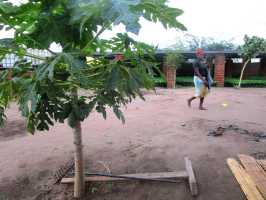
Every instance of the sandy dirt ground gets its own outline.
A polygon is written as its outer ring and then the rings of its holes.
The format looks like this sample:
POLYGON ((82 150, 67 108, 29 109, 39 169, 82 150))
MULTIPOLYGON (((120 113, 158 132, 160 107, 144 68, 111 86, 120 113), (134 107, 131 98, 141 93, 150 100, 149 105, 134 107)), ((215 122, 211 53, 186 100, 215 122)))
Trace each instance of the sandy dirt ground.
MULTIPOLYGON (((206 101, 207 111, 201 111, 197 109, 198 102, 194 101, 191 109, 187 108, 186 99, 193 94, 193 88, 183 88, 173 90, 157 89, 157 95, 148 91, 145 95, 146 101, 136 100, 124 110, 126 121, 124 125, 110 113, 106 122, 98 113, 93 113, 82 125, 83 130, 84 152, 86 167, 90 172, 105 172, 103 165, 107 166, 112 173, 135 173, 169 171, 184 170, 184 156, 191 158, 199 185, 200 195, 195 199, 202 200, 241 200, 245 198, 238 185, 227 166, 225 161, 229 157, 235 157, 240 153, 249 154, 266 153, 266 140, 255 138, 253 133, 266 133, 266 89, 237 89, 214 88, 206 101), (243 134, 236 130, 226 130, 223 135, 218 137, 208 136, 209 132, 220 127, 233 127, 246 130, 251 134, 243 134)), ((54 127, 48 132, 37 133, 33 136, 26 133, 24 120, 19 115, 14 105, 8 111, 8 121, 5 128, 0 129, 0 199, 17 200, 39 200, 43 199, 59 200, 72 199, 72 186, 52 185, 53 179, 53 173, 73 156, 72 131, 67 125, 59 124, 54 127)), ((190 194, 187 183, 160 183, 122 182, 120 183, 89 185, 87 188, 88 194, 86 199, 104 200, 188 200, 193 199, 190 194)))

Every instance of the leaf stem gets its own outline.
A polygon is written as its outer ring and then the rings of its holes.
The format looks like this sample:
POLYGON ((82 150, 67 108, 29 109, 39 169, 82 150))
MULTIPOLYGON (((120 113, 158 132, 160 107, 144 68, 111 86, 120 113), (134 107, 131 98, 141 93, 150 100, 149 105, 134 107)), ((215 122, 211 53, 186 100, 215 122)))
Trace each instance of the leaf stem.
POLYGON ((110 22, 107 24, 102 26, 102 27, 99 31, 94 37, 94 38, 91 39, 85 46, 82 50, 82 52, 86 50, 84 49, 86 49, 101 35, 110 25, 111 27, 112 22, 110 22))

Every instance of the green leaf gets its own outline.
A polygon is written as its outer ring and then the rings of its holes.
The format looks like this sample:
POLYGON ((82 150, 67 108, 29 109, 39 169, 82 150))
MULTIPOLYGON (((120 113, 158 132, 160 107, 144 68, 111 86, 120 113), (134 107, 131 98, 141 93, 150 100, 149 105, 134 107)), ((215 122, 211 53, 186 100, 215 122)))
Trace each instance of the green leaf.
POLYGON ((16 12, 18 9, 15 5, 14 7, 13 4, 9 2, 2 0, 0 2, 0 13, 4 13, 8 14, 16 12))
POLYGON ((107 84, 106 86, 108 90, 112 90, 116 88, 117 87, 117 83, 119 80, 120 79, 120 75, 119 68, 115 66, 115 68, 114 66, 111 70, 111 72, 108 78, 107 79, 106 84, 107 84))
POLYGON ((48 77, 51 80, 53 80, 54 76, 54 70, 56 65, 60 62, 62 58, 62 54, 60 54, 55 57, 51 58, 51 61, 45 64, 43 64, 39 67, 38 68, 36 72, 37 78, 40 81, 48 77))
POLYGON ((122 121, 123 125, 125 123, 125 119, 123 114, 119 108, 118 107, 114 107, 113 110, 113 111, 118 119, 122 121))
POLYGON ((183 30, 186 30, 186 27, 184 25, 177 21, 177 17, 183 14, 183 12, 181 9, 168 7, 166 4, 167 0, 152 0, 154 1, 146 0, 142 0, 141 3, 131 8, 133 11, 141 13, 143 17, 150 21, 155 22, 156 22, 160 21, 166 29, 167 28, 175 28, 183 30))

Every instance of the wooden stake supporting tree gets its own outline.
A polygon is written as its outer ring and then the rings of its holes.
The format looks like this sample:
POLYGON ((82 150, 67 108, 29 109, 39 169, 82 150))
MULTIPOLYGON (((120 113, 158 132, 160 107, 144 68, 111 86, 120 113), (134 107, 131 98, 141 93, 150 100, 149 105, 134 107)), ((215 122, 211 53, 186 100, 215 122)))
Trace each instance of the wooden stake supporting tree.
POLYGON ((185 27, 175 19, 182 14, 182 10, 169 7, 166 0, 155 1, 143 0, 103 0, 99 1, 91 0, 77 0, 73 1, 59 0, 30 0, 23 4, 16 6, 4 0, 0 0, 0 29, 14 29, 14 38, 0 39, 0 59, 11 53, 16 55, 20 58, 14 65, 10 72, 12 76, 11 79, 7 70, 0 73, 0 124, 3 125, 6 117, 5 111, 11 101, 16 101, 22 114, 27 120, 27 129, 32 134, 37 130, 47 130, 57 122, 64 123, 67 119, 69 127, 73 128, 75 151, 75 177, 74 196, 79 199, 84 193, 84 173, 83 166, 81 122, 87 118, 93 109, 105 116, 107 107, 111 108, 117 117, 124 122, 124 118, 120 107, 129 103, 138 96, 143 98, 140 88, 153 89, 152 69, 155 65, 153 60, 154 48, 140 42, 136 42, 125 33, 119 33, 114 38, 105 40, 98 37, 106 30, 110 30, 114 25, 124 24, 126 32, 138 34, 140 27, 139 18, 143 17, 147 20, 154 22, 160 21, 165 28, 173 28, 185 30, 185 27), (28 52, 28 49, 47 50, 51 55, 47 57, 38 56, 28 52), (123 59, 113 60, 107 59, 109 51, 123 54, 123 59), (48 49, 54 41, 62 47, 62 52, 56 53, 48 49), (33 68, 31 62, 24 59, 26 57, 41 61, 37 68, 33 68), (80 89, 89 91, 87 95, 78 95, 80 89), (86 61, 88 57, 91 61, 86 61))

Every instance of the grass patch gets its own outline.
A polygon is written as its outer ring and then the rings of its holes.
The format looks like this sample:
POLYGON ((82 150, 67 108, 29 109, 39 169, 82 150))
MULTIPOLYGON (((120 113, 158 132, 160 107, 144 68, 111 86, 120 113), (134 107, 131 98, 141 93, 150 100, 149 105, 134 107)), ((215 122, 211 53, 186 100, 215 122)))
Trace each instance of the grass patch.
POLYGON ((193 77, 191 76, 177 76, 176 79, 176 85, 181 86, 194 86, 193 77))
MULTIPOLYGON (((262 88, 266 87, 266 77, 262 76, 252 76, 245 80, 242 80, 241 88, 242 87, 247 87, 262 88)), ((194 86, 193 79, 193 77, 191 76, 177 76, 176 79, 176 85, 179 86, 187 87, 188 86, 194 86)), ((225 87, 234 87, 238 85, 239 79, 237 78, 225 78, 225 87)), ((161 77, 156 77, 155 79, 154 77, 155 85, 158 87, 166 87, 167 84, 165 79, 161 77)))
MULTIPOLYGON (((260 87, 258 88, 262 87, 260 88, 266 87, 266 78, 264 77, 249 77, 249 79, 242 80, 241 87, 255 87, 257 88, 260 87)), ((233 87, 238 86, 239 80, 238 78, 226 78, 225 81, 225 87, 233 87)))
POLYGON ((162 77, 154 77, 153 79, 156 87, 166 87, 167 85, 166 80, 162 77))

